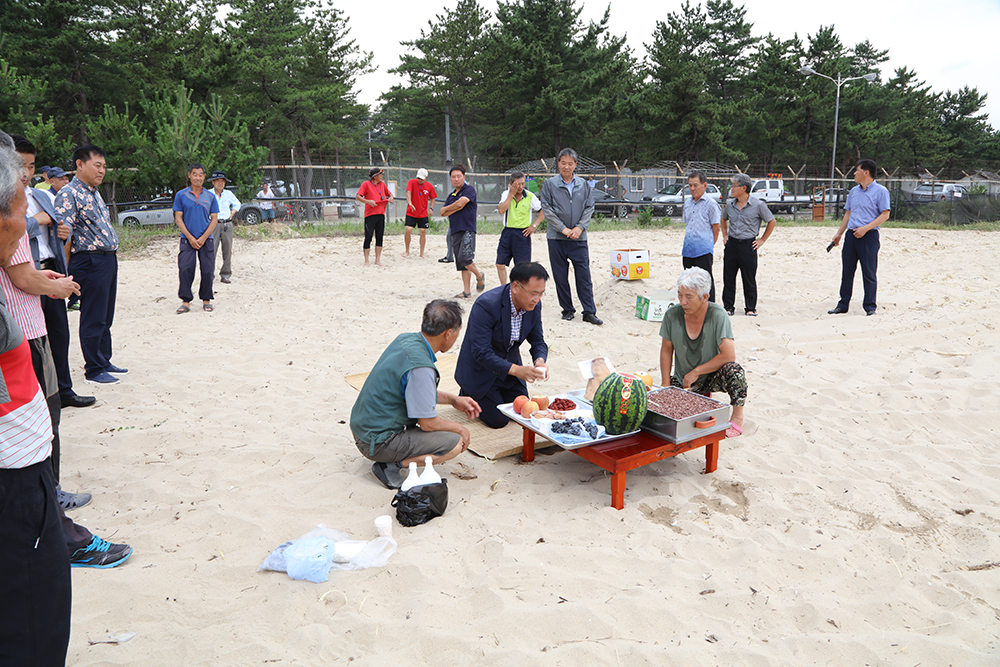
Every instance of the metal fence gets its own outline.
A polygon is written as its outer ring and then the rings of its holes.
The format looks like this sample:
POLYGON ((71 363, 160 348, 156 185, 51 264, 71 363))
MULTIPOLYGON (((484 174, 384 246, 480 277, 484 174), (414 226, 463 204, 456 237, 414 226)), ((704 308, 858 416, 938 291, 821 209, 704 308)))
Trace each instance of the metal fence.
MULTIPOLYGON (((256 194, 264 178, 269 178, 274 196, 274 219, 299 224, 305 222, 334 223, 344 220, 361 220, 363 207, 354 198, 359 187, 368 177, 370 165, 276 165, 262 166, 256 183, 242 185, 244 190, 256 194)), ((890 190, 892 204, 890 220, 956 225, 1000 220, 1000 181, 933 181, 938 184, 961 183, 969 190, 957 195, 941 193, 941 199, 927 203, 915 201, 914 190, 921 182, 917 177, 898 178, 885 175, 878 181, 890 190)), ((666 187, 677 184, 686 185, 685 166, 670 162, 675 167, 667 168, 662 163, 651 168, 635 171, 592 166, 589 173, 578 173, 597 182, 598 215, 619 217, 648 211, 654 215, 679 215, 683 206, 664 206, 652 200, 666 187)), ((843 216, 846 193, 854 186, 853 177, 837 178, 832 184, 828 178, 794 176, 790 173, 781 177, 787 197, 769 204, 777 213, 797 221, 819 217, 838 219, 843 216)), ((100 187, 115 220, 127 211, 170 208, 173 194, 167 191, 155 198, 111 182, 100 187)), ((510 180, 510 172, 470 172, 465 179, 477 189, 480 217, 497 218, 496 207, 510 180)), ((387 210, 388 219, 405 218, 405 187, 423 165, 402 166, 382 164, 387 184, 396 199, 387 210)), ((452 188, 448 170, 428 167, 428 179, 438 192, 437 205, 438 209, 452 188)), ((544 169, 528 170, 529 188, 537 192, 545 179, 556 176, 555 165, 539 160, 544 169)), ((709 171, 709 181, 720 188, 723 198, 728 196, 732 168, 709 171)), ((246 222, 257 222, 264 208, 251 196, 244 209, 258 208, 257 217, 252 212, 246 222)), ((752 178, 764 178, 774 174, 750 174, 752 178)), ((680 187, 682 201, 687 189, 680 187)))

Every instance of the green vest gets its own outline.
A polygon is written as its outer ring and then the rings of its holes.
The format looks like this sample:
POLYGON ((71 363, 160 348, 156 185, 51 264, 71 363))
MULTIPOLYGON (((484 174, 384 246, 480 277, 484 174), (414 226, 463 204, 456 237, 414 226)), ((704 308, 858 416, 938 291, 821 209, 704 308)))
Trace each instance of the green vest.
POLYGON ((417 419, 408 418, 405 397, 401 389, 401 381, 404 375, 414 368, 429 367, 435 369, 435 381, 439 384, 440 376, 434 365, 436 359, 422 333, 405 333, 399 335, 385 350, 371 371, 362 388, 352 410, 350 421, 351 430, 355 437, 370 445, 369 455, 374 456, 375 446, 402 432, 406 427, 416 425, 417 419))
POLYGON ((530 226, 532 211, 531 205, 535 195, 528 190, 524 190, 520 203, 512 198, 510 205, 506 213, 505 222, 505 227, 516 229, 524 229, 530 226))

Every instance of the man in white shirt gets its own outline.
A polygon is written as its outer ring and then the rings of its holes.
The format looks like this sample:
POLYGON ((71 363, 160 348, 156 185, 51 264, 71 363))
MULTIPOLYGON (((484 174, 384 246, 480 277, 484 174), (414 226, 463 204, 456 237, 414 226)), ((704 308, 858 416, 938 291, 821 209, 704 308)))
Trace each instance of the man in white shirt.
POLYGON ((274 207, 274 203, 265 200, 274 199, 274 195, 270 188, 270 180, 266 178, 263 181, 262 188, 257 194, 255 199, 260 200, 259 203, 262 213, 262 220, 265 221, 275 219, 274 207))
POLYGON ((217 170, 212 173, 211 179, 214 194, 218 200, 219 206, 219 220, 216 231, 216 245, 217 257, 220 250, 223 261, 220 273, 220 281, 227 284, 231 282, 231 261, 233 237, 233 226, 236 214, 240 210, 241 204, 232 191, 225 189, 226 183, 230 182, 223 171, 217 170))

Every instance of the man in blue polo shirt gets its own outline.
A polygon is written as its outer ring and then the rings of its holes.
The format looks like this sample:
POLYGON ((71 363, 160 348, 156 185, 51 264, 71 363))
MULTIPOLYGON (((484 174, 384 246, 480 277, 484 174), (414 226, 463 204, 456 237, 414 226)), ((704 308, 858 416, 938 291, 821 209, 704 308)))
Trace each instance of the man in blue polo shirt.
POLYGON ((702 170, 694 170, 689 173, 688 180, 691 197, 684 201, 683 214, 685 233, 682 250, 682 264, 684 269, 696 267, 704 269, 709 275, 711 283, 708 302, 716 303, 716 291, 713 273, 714 246, 720 234, 721 212, 719 204, 706 196, 707 184, 707 175, 702 170))
POLYGON ((191 185, 176 194, 173 205, 175 223, 182 233, 178 258, 179 280, 179 297, 183 302, 176 312, 180 314, 190 312, 190 303, 193 299, 192 288, 196 260, 200 268, 200 280, 199 295, 203 302, 203 310, 212 312, 215 251, 212 235, 217 225, 219 209, 218 200, 211 191, 207 191, 202 187, 206 176, 203 165, 195 163, 190 165, 188 175, 191 185))
POLYGON ((854 278, 858 262, 861 266, 864 293, 863 306, 867 316, 875 315, 877 307, 876 301, 877 283, 877 258, 880 247, 879 226, 888 219, 890 212, 890 192, 874 180, 877 167, 875 160, 865 159, 859 162, 855 170, 854 180, 857 184, 848 195, 845 214, 842 224, 833 238, 833 244, 838 245, 845 232, 849 232, 846 236, 842 253, 842 278, 839 303, 828 314, 847 314, 852 295, 854 278))

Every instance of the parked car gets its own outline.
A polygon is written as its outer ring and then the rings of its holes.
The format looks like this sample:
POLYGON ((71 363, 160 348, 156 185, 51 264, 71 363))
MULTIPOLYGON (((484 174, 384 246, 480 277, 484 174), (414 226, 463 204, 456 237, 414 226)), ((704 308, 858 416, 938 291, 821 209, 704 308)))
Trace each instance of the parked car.
POLYGON ((614 197, 603 190, 595 189, 593 191, 595 202, 595 212, 601 212, 606 213, 614 217, 623 218, 628 216, 632 209, 632 205, 625 203, 611 203, 619 197, 614 197))
POLYGON ((969 195, 969 191, 966 186, 957 184, 936 182, 934 183, 922 183, 915 188, 912 195, 911 200, 917 203, 927 203, 939 201, 949 201, 955 198, 961 198, 969 195))
MULTIPOLYGON (((653 215, 665 216, 675 216, 682 212, 684 199, 690 198, 691 194, 688 185, 679 183, 668 185, 660 190, 652 197, 653 207, 653 215)), ((723 194, 717 186, 708 182, 705 196, 714 201, 721 204, 723 194)))
POLYGON ((848 190, 841 188, 823 188, 815 191, 814 195, 810 195, 813 205, 815 205, 823 203, 825 194, 825 203, 830 204, 839 202, 842 204, 846 202, 848 190))
POLYGON ((812 195, 794 195, 786 191, 783 179, 759 179, 752 183, 750 194, 766 203, 769 209, 773 211, 786 211, 790 212, 796 207, 805 207, 812 204, 812 195))
POLYGON ((138 207, 120 212, 117 219, 119 226, 136 227, 152 225, 174 225, 174 217, 172 209, 172 197, 158 197, 149 204, 144 204, 138 207))

